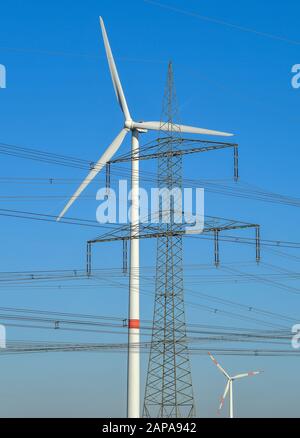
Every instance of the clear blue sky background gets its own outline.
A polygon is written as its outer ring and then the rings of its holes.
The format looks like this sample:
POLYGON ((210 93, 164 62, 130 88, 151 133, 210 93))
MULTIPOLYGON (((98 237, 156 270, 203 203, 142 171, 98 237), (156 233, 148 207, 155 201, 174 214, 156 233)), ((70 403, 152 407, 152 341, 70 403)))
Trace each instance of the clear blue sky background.
MULTIPOLYGON (((139 0, 126 2, 105 0, 78 2, 67 0, 54 1, 12 0, 1 5, 0 28, 0 63, 7 67, 7 90, 0 90, 0 142, 95 160, 121 128, 122 119, 111 84, 98 22, 99 14, 104 17, 132 115, 139 120, 160 119, 168 59, 173 59, 182 122, 214 129, 236 132, 240 147, 241 180, 278 193, 299 196, 299 107, 300 91, 291 87, 291 66, 299 62, 299 1, 233 1, 161 0, 164 4, 186 12, 175 11, 139 0)), ((126 355, 94 353, 1 357, 1 391, 0 416, 124 416, 126 395, 126 355)), ((85 241, 95 236, 95 230, 56 224, 36 223, 1 217, 0 249, 1 272, 85 268, 85 241)), ((265 370, 264 376, 242 383, 235 390, 239 416, 299 416, 299 358, 243 358, 227 357, 222 360, 227 369, 237 372, 255 368, 265 370)), ((127 290, 107 287, 101 282, 95 287, 46 288, 42 286, 0 288, 1 306, 126 316, 127 290)), ((206 194, 207 214, 238 219, 262 224, 263 238, 299 241, 299 211, 295 208, 206 194)), ((218 284, 199 282, 190 289, 296 317, 299 315, 299 296, 262 283, 218 284)), ((192 357, 192 368, 199 416, 214 416, 224 381, 207 357, 192 357)), ((1 177, 62 178, 83 179, 85 171, 26 161, 1 156, 1 177)), ((196 179, 229 179, 233 171, 230 152, 216 152, 185 161, 185 176, 196 179)), ((8 339, 25 340, 101 342, 116 341, 116 337, 32 332, 9 328, 8 339)), ((0 184, 0 196, 41 195, 70 195, 77 184, 53 187, 0 184)), ((2 208, 58 214, 65 200, 30 202, 1 200, 2 208)), ((256 326, 205 312, 202 308, 187 307, 188 322, 223 325, 256 326)), ((185 264, 210 263, 213 255, 212 244, 185 243, 185 264)), ((121 246, 97 248, 96 268, 121 267, 121 246)), ((254 261, 252 248, 223 244, 222 257, 224 262, 254 261)), ((73 207, 70 216, 94 219, 97 202, 84 199, 73 207)), ((297 272, 299 267, 296 261, 288 262, 263 251, 264 261, 297 272)), ((142 265, 154 266, 155 243, 142 244, 142 265)), ((142 295, 142 319, 151 319, 153 296, 142 295)), ((103 182, 103 176, 88 192, 92 197, 103 182)), ((189 301, 210 305, 199 297, 186 295, 189 301)), ((244 268, 256 273, 264 272, 262 267, 244 268)), ((150 169, 151 164, 143 164, 142 169, 150 169)), ((297 288, 296 280, 287 284, 297 288)), ((129 150, 129 141, 121 151, 129 150)), ((147 363, 143 357, 143 371, 147 363)))

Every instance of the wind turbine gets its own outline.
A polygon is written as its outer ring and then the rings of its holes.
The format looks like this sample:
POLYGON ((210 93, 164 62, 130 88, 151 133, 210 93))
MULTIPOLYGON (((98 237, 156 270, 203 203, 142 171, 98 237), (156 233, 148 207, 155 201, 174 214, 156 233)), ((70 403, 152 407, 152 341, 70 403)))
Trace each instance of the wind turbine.
POLYGON ((227 396, 229 392, 230 404, 230 418, 234 418, 233 401, 233 382, 236 380, 257 375, 261 373, 261 371, 257 371, 240 374, 237 375, 231 378, 228 374, 217 361, 213 356, 211 353, 208 353, 210 357, 215 364, 222 373, 227 379, 227 383, 225 389, 224 394, 221 400, 218 412, 220 413, 224 405, 227 396))
MULTIPOLYGON (((139 231, 139 134, 148 132, 148 130, 159 131, 174 131, 183 133, 198 134, 229 137, 233 135, 227 133, 181 125, 175 125, 168 123, 164 124, 161 122, 135 122, 131 117, 111 49, 104 23, 100 16, 100 24, 110 71, 116 96, 124 116, 124 124, 122 129, 110 146, 106 149, 100 159, 93 168, 89 174, 76 191, 58 217, 58 221, 63 218, 66 213, 72 205, 86 188, 113 157, 121 146, 127 134, 131 131, 132 139, 132 172, 131 176, 132 192, 132 199, 130 225, 131 236, 138 237, 139 231)), ((131 238, 130 261, 129 300, 129 320, 128 325, 129 329, 128 350, 128 383, 127 406, 127 414, 129 418, 139 418, 140 414, 140 354, 139 350, 140 332, 139 289, 139 238, 131 238)))

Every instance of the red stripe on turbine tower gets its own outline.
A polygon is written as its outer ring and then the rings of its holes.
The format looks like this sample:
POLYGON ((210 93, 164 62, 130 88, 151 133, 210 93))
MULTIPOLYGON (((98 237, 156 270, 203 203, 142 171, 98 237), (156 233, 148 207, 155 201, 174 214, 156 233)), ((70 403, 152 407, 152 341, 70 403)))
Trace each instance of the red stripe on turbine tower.
POLYGON ((133 320, 129 320, 129 324, 128 325, 129 329, 139 329, 140 327, 140 320, 135 320, 131 319, 133 320))

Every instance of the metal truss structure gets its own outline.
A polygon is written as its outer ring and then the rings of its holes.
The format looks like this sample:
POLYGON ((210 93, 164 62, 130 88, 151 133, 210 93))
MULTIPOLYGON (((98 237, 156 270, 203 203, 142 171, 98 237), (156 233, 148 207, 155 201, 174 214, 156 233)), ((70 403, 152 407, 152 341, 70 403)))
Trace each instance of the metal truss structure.
MULTIPOLYGON (((131 237, 129 225, 118 227, 113 231, 100 235, 92 239, 87 242, 87 257, 86 270, 88 275, 92 275, 92 247, 98 243, 123 242, 123 263, 124 271, 127 272, 128 250, 128 242, 131 238, 136 239, 145 239, 173 237, 191 237, 191 234, 186 232, 185 228, 190 226, 190 224, 183 222, 179 230, 162 230, 159 225, 147 224, 140 224, 140 233, 131 237)), ((214 241, 214 262, 217 267, 220 263, 220 241, 219 237, 221 232, 254 229, 255 232, 256 262, 260 262, 260 225, 252 223, 248 223, 240 221, 208 216, 206 216, 204 230, 197 236, 201 237, 210 236, 214 241)), ((236 241, 238 241, 239 237, 235 237, 236 241)))

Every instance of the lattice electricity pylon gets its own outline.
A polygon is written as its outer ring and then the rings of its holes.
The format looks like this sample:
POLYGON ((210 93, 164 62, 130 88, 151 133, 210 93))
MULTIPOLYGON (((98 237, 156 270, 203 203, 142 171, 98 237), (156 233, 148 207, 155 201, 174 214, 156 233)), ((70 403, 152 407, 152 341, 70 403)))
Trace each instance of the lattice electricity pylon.
POLYGON ((174 196, 170 198, 169 211, 164 211, 163 199, 160 199, 158 229, 163 235, 157 238, 156 281, 152 337, 145 391, 143 417, 158 418, 188 418, 195 417, 196 413, 186 329, 183 275, 183 245, 182 236, 183 226, 175 220, 181 200, 182 192, 182 154, 172 154, 177 151, 181 138, 180 131, 174 131, 174 126, 178 120, 178 108, 174 82, 172 63, 169 63, 167 82, 165 93, 161 120, 166 120, 162 124, 167 131, 161 131, 161 136, 158 140, 158 188, 169 193, 175 189, 174 196), (163 219, 167 216, 167 221, 163 219))

